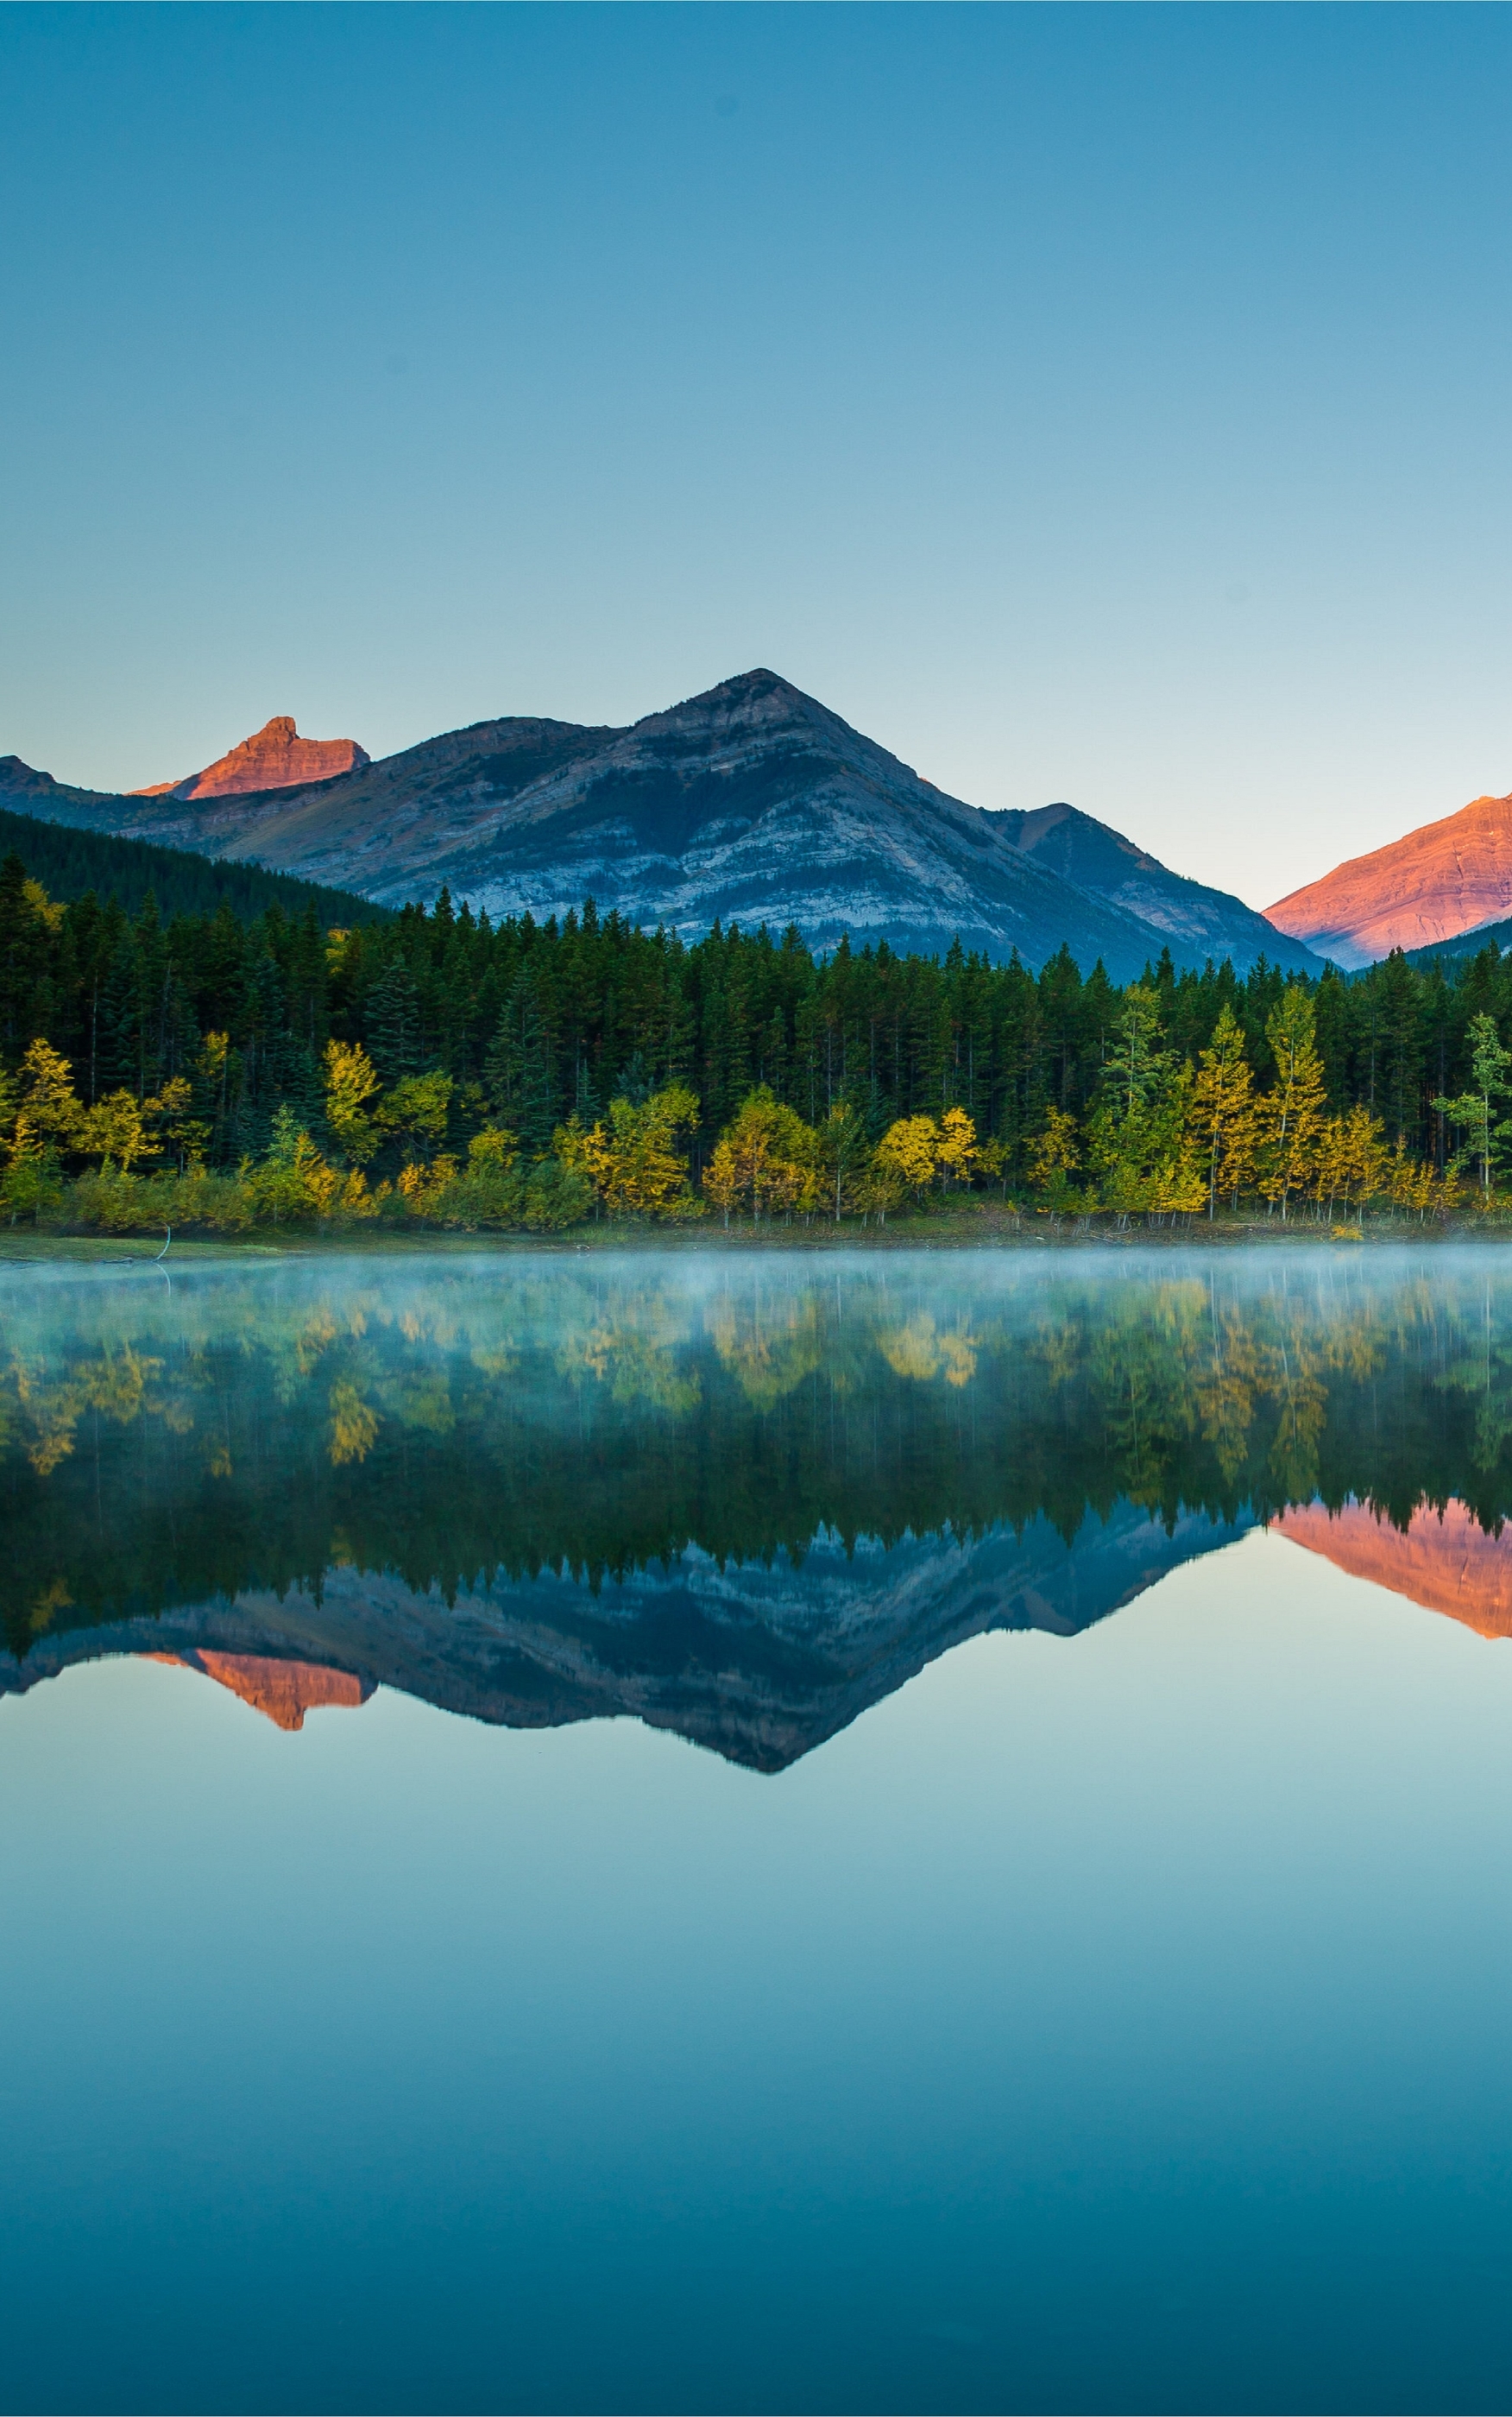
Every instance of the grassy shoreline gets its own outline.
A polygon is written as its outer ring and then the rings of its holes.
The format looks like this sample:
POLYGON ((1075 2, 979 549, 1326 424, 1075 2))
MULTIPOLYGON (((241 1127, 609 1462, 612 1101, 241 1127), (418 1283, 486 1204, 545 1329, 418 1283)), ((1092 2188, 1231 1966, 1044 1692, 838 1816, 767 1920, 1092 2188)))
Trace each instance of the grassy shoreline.
MULTIPOLYGON (((164 1264, 337 1255, 366 1257, 554 1254, 746 1255, 775 1253, 1000 1250, 1051 1254, 1070 1249, 1157 1252, 1327 1246, 1343 1252, 1367 1247, 1512 1243, 1512 1224, 1477 1217, 1429 1221, 1384 1215, 1342 1232, 1308 1217, 1279 1219, 1224 1217, 1150 1225, 1142 1220, 1120 1230, 1111 1220, 1022 1215, 978 1201, 921 1215, 895 1215, 883 1226, 819 1221, 725 1227, 713 1222, 672 1225, 624 1220, 540 1234, 365 1224, 262 1229, 251 1234, 174 1233, 164 1264)), ((164 1253, 162 1234, 77 1232, 22 1226, 0 1229, 0 1263, 152 1264, 164 1253)))

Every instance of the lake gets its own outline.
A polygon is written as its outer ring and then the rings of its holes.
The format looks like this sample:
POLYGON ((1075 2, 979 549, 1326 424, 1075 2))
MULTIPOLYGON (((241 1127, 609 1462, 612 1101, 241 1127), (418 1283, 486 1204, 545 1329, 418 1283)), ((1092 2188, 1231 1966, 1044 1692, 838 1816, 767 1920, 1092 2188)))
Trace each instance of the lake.
POLYGON ((328 1256, 0 1268, 0 1813, 6 1847, 0 2019, 0 2406, 12 2410, 1497 2410, 1512 2405, 1512 1254, 1414 1250, 328 1256))

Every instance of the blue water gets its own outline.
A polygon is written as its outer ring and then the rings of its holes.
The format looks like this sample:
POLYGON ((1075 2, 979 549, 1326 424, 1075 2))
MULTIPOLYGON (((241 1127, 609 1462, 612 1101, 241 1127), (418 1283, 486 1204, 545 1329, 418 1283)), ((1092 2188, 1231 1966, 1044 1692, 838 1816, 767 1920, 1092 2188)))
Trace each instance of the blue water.
POLYGON ((1512 2072, 1505 2043, 1512 1987, 1512 1649, 1256 1530, 1169 1573, 1081 1634, 979 1634, 784 1769, 759 1772, 627 1716, 537 1730, 483 1725, 384 1686, 359 1708, 316 1710, 290 1735, 191 1669, 137 1658, 87 1660, 0 1704, 0 1833, 6 1842, 0 2001, 0 2396, 10 2410, 1503 2409, 1512 2401, 1512 2072))

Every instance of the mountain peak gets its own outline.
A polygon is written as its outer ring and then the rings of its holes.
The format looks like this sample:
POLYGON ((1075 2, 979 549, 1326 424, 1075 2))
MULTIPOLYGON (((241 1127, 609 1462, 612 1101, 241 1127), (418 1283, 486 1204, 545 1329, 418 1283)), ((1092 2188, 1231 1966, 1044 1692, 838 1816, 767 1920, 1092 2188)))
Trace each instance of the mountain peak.
POLYGON ((206 798, 260 792, 328 780, 366 766, 371 761, 365 750, 350 739, 316 740, 299 737, 294 717, 279 714, 207 768, 175 783, 159 783, 129 794, 145 797, 161 796, 187 801, 206 798))
POLYGON ((308 742, 282 715, 217 765, 153 798, 69 805, 69 819, 260 863, 396 905, 447 890, 476 913, 563 920, 589 897, 626 922, 697 939, 714 924, 797 929, 816 950, 876 944, 944 956, 953 945, 1038 967, 1066 944, 1086 972, 1100 958, 1113 980, 1133 979, 1168 946, 1182 966, 1232 959, 1242 973, 1261 955, 1311 972, 1317 963, 1237 900, 1173 874, 1124 836, 1063 801, 1027 813, 984 812, 942 789, 767 665, 758 664, 630 725, 586 727, 510 715, 439 736, 373 766, 347 742, 308 742))
POLYGON ((1455 813, 1415 829, 1392 844, 1340 864, 1319 880, 1287 895, 1264 911, 1275 927, 1353 969, 1387 956, 1393 949, 1429 948, 1512 913, 1512 797, 1484 796, 1455 813))

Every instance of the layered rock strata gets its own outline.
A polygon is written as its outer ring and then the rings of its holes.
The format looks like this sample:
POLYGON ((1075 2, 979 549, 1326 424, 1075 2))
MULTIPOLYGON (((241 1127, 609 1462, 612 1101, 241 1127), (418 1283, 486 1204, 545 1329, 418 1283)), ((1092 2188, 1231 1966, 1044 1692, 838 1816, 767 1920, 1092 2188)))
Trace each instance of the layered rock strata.
POLYGON ((204 770, 181 780, 129 793, 143 798, 167 797, 185 802, 221 797, 264 793, 334 779, 368 766, 371 759, 361 747, 350 739, 314 740, 298 737, 294 718, 276 715, 259 731, 204 770))

